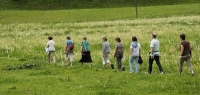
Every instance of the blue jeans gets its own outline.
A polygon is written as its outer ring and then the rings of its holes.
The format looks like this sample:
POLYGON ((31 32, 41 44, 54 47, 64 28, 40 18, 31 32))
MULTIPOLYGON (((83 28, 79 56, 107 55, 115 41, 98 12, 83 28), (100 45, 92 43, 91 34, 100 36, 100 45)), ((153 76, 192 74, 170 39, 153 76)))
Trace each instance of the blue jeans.
POLYGON ((130 68, 130 72, 134 72, 133 65, 132 66, 133 59, 136 67, 136 72, 138 73, 139 72, 139 68, 138 64, 139 56, 131 56, 129 62, 130 68))

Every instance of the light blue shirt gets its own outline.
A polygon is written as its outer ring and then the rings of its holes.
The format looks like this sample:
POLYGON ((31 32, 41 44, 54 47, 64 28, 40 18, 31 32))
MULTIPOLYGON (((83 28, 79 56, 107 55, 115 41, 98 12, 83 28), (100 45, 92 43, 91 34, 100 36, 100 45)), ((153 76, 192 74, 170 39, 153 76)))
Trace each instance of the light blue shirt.
MULTIPOLYGON (((159 51, 160 44, 158 40, 155 38, 153 39, 152 39, 150 44, 150 48, 154 48, 153 55, 159 55, 160 54, 159 51)), ((151 53, 151 50, 150 51, 151 53)))

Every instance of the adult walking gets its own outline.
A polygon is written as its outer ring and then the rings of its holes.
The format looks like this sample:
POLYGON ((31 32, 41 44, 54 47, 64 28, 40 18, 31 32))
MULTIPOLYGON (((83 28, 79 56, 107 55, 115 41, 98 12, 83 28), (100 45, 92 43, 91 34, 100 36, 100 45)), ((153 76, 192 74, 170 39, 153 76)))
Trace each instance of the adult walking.
POLYGON ((139 67, 138 64, 139 66, 138 60, 139 62, 139 58, 141 46, 137 41, 137 37, 133 36, 135 37, 132 37, 132 42, 130 48, 130 58, 129 62, 130 68, 130 73, 133 73, 134 71, 132 63, 134 61, 136 69, 136 73, 140 72, 139 71, 139 67))
POLYGON ((86 37, 83 37, 83 40, 81 46, 81 53, 82 57, 80 61, 78 61, 82 63, 82 66, 84 62, 89 64, 90 68, 92 65, 91 66, 92 61, 90 53, 90 46, 89 42, 88 42, 86 37))
POLYGON ((110 62, 109 58, 110 50, 111 52, 110 44, 107 40, 107 38, 105 37, 103 37, 103 42, 102 49, 103 57, 102 55, 103 59, 103 68, 106 69, 106 65, 107 63, 110 64, 111 68, 114 69, 114 65, 110 62))
POLYGON ((114 58, 116 58, 117 63, 119 72, 120 71, 124 71, 125 69, 125 68, 122 64, 122 60, 124 52, 124 47, 122 43, 121 44, 121 39, 120 38, 116 38, 115 41, 116 41, 116 45, 115 49, 114 58))
POLYGON ((72 41, 70 36, 66 36, 68 37, 65 39, 67 39, 65 49, 64 48, 65 52, 64 50, 65 54, 65 58, 67 67, 69 65, 68 62, 68 56, 70 59, 70 66, 73 66, 74 58, 74 42, 72 41))
POLYGON ((153 61, 155 60, 158 67, 160 71, 160 74, 163 74, 163 69, 160 62, 160 53, 159 52, 160 44, 157 38, 157 36, 154 32, 152 35, 152 39, 150 45, 150 49, 149 64, 149 68, 147 73, 150 74, 152 73, 152 69, 153 61))
POLYGON ((191 53, 190 52, 192 48, 189 42, 184 39, 186 38, 185 34, 181 34, 180 37, 181 42, 180 47, 180 56, 179 71, 179 75, 181 75, 182 71, 183 64, 186 60, 186 64, 187 63, 190 70, 192 74, 193 75, 194 75, 194 71, 191 63, 191 53))
POLYGON ((46 50, 48 54, 48 63, 50 63, 50 57, 52 54, 53 59, 53 62, 56 63, 55 49, 55 42, 53 41, 53 37, 51 36, 48 37, 49 41, 47 42, 46 49, 46 50))

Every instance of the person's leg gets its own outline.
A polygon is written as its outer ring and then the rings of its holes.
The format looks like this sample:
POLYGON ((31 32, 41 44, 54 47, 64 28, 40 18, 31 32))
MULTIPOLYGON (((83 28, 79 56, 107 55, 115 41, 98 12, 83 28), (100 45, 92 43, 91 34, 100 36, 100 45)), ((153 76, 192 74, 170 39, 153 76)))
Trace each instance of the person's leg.
POLYGON ((184 61, 185 61, 185 57, 182 56, 180 59, 179 66, 179 74, 183 73, 182 72, 182 69, 184 61))
POLYGON ((109 54, 107 54, 105 55, 106 63, 110 64, 112 70, 113 68, 114 70, 114 65, 110 62, 109 58, 109 54))
POLYGON ((68 53, 65 54, 66 66, 70 65, 68 63, 68 53))
POLYGON ((135 57, 131 56, 129 62, 130 69, 130 73, 133 73, 134 71, 132 63, 134 58, 135 57))
POLYGON ((70 53, 70 61, 71 65, 69 66, 73 66, 74 58, 74 54, 72 53, 70 53))
POLYGON ((186 60, 187 63, 190 70, 192 74, 194 74, 193 65, 192 67, 191 61, 191 57, 189 55, 186 60))
POLYGON ((49 51, 47 58, 48 56, 48 63, 50 63, 50 57, 51 53, 49 51))
POLYGON ((109 59, 108 58, 107 62, 109 65, 110 63, 111 69, 114 69, 114 65, 111 63, 109 59))
POLYGON ((154 56, 154 58, 159 69, 161 74, 163 74, 163 70, 162 66, 160 62, 160 56, 154 56))
POLYGON ((106 58, 102 58, 103 64, 103 68, 106 69, 107 58, 106 60, 106 58))
POLYGON ((136 57, 134 60, 134 61, 136 68, 136 73, 140 72, 139 71, 139 67, 138 63, 139 57, 136 57))
POLYGON ((154 59, 153 57, 152 59, 150 55, 149 57, 149 63, 148 74, 151 74, 152 70, 152 66, 154 59))
POLYGON ((122 64, 121 59, 122 61, 122 57, 123 56, 120 55, 116 56, 116 57, 118 68, 120 71, 122 68, 122 64))
POLYGON ((55 52, 52 52, 53 62, 56 63, 56 56, 55 52))

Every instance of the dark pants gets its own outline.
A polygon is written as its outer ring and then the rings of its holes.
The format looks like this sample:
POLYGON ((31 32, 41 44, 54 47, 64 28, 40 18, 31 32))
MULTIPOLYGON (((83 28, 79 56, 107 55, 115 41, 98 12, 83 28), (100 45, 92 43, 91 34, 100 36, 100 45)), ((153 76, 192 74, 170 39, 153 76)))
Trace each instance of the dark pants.
POLYGON ((163 72, 162 65, 161 67, 160 61, 160 57, 158 56, 154 56, 154 58, 151 58, 151 55, 149 58, 149 66, 148 73, 150 73, 151 75, 153 62, 155 60, 157 65, 159 68, 160 72, 163 72))
POLYGON ((117 65, 118 65, 118 69, 122 69, 122 61, 123 55, 116 55, 117 65))

